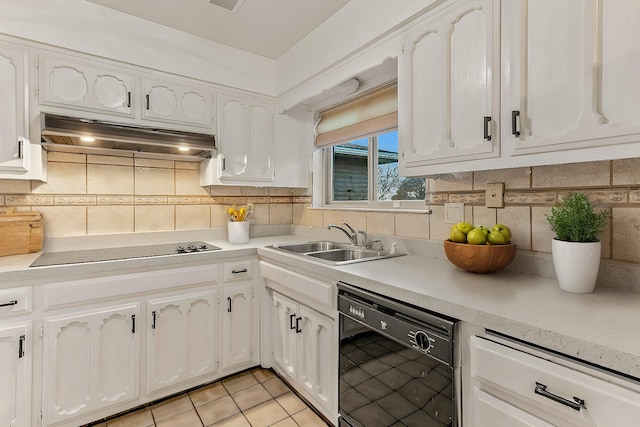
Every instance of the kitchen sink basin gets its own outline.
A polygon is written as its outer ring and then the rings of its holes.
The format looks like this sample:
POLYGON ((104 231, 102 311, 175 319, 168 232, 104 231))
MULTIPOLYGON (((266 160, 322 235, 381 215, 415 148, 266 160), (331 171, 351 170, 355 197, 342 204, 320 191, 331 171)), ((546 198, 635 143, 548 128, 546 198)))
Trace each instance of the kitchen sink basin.
POLYGON ((322 251, 326 251, 336 249, 346 246, 347 245, 330 241, 313 241, 315 242, 295 243, 291 244, 275 245, 273 246, 279 249, 297 253, 306 253, 322 251))
POLYGON ((333 265, 340 265, 389 258, 405 255, 406 254, 395 252, 391 253, 384 250, 376 250, 358 247, 344 243, 340 243, 328 241, 315 241, 311 242, 284 244, 276 244, 269 247, 284 251, 310 259, 333 265))

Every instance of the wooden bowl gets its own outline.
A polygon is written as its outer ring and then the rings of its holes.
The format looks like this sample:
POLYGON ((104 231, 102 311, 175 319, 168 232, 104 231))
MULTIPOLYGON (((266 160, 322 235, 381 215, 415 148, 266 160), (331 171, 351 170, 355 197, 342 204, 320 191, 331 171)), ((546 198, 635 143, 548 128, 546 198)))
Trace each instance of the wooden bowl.
POLYGON ((445 239, 444 244, 445 254, 451 263, 464 270, 476 273, 492 273, 504 268, 510 264, 515 257, 516 249, 516 244, 511 243, 503 245, 475 245, 463 243, 455 243, 445 239))

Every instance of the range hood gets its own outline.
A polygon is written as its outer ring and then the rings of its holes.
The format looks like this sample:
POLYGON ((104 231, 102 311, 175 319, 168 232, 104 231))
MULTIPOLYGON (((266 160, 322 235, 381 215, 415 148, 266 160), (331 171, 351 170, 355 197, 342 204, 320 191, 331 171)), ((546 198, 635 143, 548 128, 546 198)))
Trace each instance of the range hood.
POLYGON ((202 160, 215 156, 215 139, 214 135, 176 131, 79 118, 41 113, 42 139, 41 144, 45 150, 81 153, 121 155, 125 156, 189 160, 202 160))

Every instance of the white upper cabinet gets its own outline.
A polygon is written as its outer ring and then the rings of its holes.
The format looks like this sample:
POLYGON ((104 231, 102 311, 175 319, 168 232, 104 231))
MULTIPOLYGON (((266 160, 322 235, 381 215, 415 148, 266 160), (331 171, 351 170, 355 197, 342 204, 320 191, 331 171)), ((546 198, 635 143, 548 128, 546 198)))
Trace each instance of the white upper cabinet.
POLYGON ((637 23, 640 19, 640 3, 634 0, 622 0, 614 2, 601 2, 594 0, 570 0, 559 2, 551 0, 523 1, 503 2, 504 60, 504 81, 503 142, 513 144, 513 154, 523 154, 617 144, 638 140, 640 125, 640 34, 637 30, 637 23))
POLYGON ((135 88, 135 74, 96 61, 84 62, 75 58, 41 55, 40 63, 41 73, 41 82, 40 101, 41 105, 47 105, 99 112, 128 117, 133 117, 134 113, 133 102, 133 95, 135 88))
POLYGON ((182 123, 207 128, 213 128, 214 106, 214 97, 212 89, 187 84, 177 81, 160 80, 143 76, 143 118, 147 120, 182 123))
POLYGON ((0 171, 15 172, 25 172, 29 170, 29 153, 28 149, 29 139, 29 132, 27 106, 28 82, 28 56, 27 52, 12 44, 0 43, 0 171))
POLYGON ((269 182, 274 180, 274 104, 260 99, 225 93, 218 96, 218 110, 219 118, 218 122, 219 166, 219 180, 224 181, 248 181, 269 182))
POLYGON ((475 0, 463 2, 429 18, 408 31, 404 36, 403 51, 399 59, 398 97, 399 101, 399 136, 404 168, 409 176, 413 167, 440 163, 500 156, 499 140, 494 123, 499 114, 497 69, 499 62, 496 34, 494 30, 496 13, 493 0, 475 0))

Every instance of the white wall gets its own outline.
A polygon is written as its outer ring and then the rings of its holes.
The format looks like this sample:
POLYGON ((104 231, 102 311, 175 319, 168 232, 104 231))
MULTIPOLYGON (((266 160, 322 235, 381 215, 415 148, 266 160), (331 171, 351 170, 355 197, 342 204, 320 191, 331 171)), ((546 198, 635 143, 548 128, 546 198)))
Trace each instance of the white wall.
POLYGON ((352 0, 319 27, 277 59, 277 94, 280 95, 318 74, 365 46, 372 45, 378 40, 411 19, 440 4, 444 0, 402 0, 398 1, 380 0, 352 0))
POLYGON ((82 0, 0 0, 0 32, 11 35, 121 61, 196 78, 211 82, 273 96, 276 94, 276 64, 273 60, 207 40, 164 26, 147 21, 82 0))

